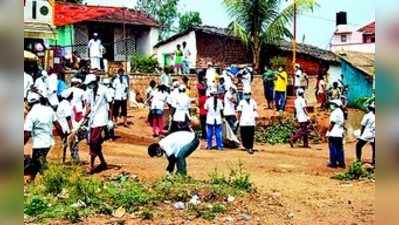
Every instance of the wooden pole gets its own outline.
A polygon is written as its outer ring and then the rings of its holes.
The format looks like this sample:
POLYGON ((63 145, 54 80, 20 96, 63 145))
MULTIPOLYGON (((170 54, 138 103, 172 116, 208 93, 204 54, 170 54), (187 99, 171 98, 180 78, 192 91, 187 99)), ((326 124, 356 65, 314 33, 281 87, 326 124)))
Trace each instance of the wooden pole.
POLYGON ((127 9, 128 8, 124 7, 123 14, 123 38, 124 44, 125 60, 125 64, 124 68, 126 75, 128 72, 127 70, 128 66, 127 68, 128 60, 128 54, 127 45, 126 28, 126 14, 125 14, 127 9))
POLYGON ((297 42, 296 44, 297 28, 297 7, 296 0, 293 0, 294 13, 293 24, 293 34, 292 47, 293 51, 292 64, 293 71, 295 71, 296 58, 297 42))

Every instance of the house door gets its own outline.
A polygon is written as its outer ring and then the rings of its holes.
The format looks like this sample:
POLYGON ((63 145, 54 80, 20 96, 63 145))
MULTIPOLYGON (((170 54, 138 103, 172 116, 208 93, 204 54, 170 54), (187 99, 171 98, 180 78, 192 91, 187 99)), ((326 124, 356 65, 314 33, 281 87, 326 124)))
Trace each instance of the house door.
POLYGON ((98 23, 93 23, 89 25, 89 35, 90 39, 92 38, 94 33, 98 33, 100 39, 102 43, 106 50, 105 54, 102 56, 109 61, 114 61, 114 28, 111 26, 106 24, 98 23))

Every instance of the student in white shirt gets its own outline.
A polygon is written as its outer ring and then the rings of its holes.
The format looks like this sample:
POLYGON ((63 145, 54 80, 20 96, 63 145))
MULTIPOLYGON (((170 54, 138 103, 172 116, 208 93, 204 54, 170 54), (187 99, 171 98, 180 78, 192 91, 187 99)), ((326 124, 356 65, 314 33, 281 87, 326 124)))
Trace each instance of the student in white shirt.
POLYGON ((191 100, 187 94, 186 92, 186 88, 184 85, 180 85, 178 89, 178 94, 173 96, 171 95, 172 99, 171 100, 172 105, 174 109, 172 120, 171 132, 170 133, 178 131, 189 131, 191 130, 190 126, 191 118, 190 114, 191 104, 191 100))
POLYGON ((114 122, 116 125, 118 121, 118 117, 121 116, 123 120, 123 125, 128 128, 127 113, 127 104, 128 98, 129 84, 127 76, 124 75, 124 71, 123 69, 119 69, 117 74, 113 79, 112 86, 115 90, 114 95, 113 114, 114 118, 114 122))
POLYGON ((35 93, 30 93, 27 103, 31 105, 31 109, 28 113, 25 119, 24 126, 24 146, 32 137, 32 156, 31 163, 26 170, 30 172, 31 179, 33 180, 37 174, 45 169, 46 161, 47 154, 54 143, 52 130, 54 125, 58 132, 62 134, 62 130, 58 122, 54 111, 51 107, 47 105, 47 100, 35 93))
POLYGON ((87 86, 86 99, 86 111, 85 115, 88 116, 89 122, 88 124, 90 129, 89 134, 88 142, 90 147, 90 166, 88 172, 91 174, 97 171, 102 170, 108 168, 102 152, 102 144, 104 140, 102 134, 106 127, 109 129, 113 127, 112 116, 112 97, 105 86, 99 84, 96 76, 92 74, 86 75, 85 84, 87 86), (102 163, 96 168, 94 166, 97 155, 102 163))
POLYGON ((71 89, 73 93, 73 97, 71 103, 73 112, 72 116, 72 120, 75 124, 80 122, 83 119, 83 115, 85 102, 84 96, 85 98, 85 92, 81 87, 82 80, 78 78, 72 78, 71 81, 71 89))
POLYGON ((329 148, 330 162, 328 165, 329 167, 334 168, 338 167, 345 168, 345 164, 343 144, 344 130, 344 114, 341 108, 343 103, 339 100, 333 100, 329 102, 332 110, 330 117, 330 126, 327 132, 327 135, 329 143, 329 148))
POLYGON ((195 132, 183 131, 179 131, 168 135, 164 138, 158 143, 151 144, 148 148, 148 153, 150 157, 161 157, 164 153, 169 163, 166 169, 169 176, 175 171, 175 164, 177 167, 177 174, 182 175, 187 175, 187 165, 186 158, 193 152, 197 149, 200 143, 199 139, 195 132))
POLYGON ((223 113, 224 117, 233 131, 236 131, 236 124, 237 120, 236 111, 236 106, 237 102, 236 95, 236 90, 235 86, 231 86, 228 90, 224 96, 224 109, 223 113))
POLYGON ((26 100, 28 92, 31 88, 33 84, 34 84, 33 79, 31 75, 25 72, 24 73, 24 100, 26 100))
MULTIPOLYGON (((63 156, 62 160, 64 164, 66 157, 66 153, 68 145, 67 144, 67 139, 69 135, 73 129, 72 120, 72 115, 73 113, 72 106, 71 102, 73 98, 73 93, 71 89, 65 89, 61 94, 61 101, 58 106, 56 111, 57 119, 63 131, 61 138, 63 142, 63 156)), ((76 161, 76 154, 73 153, 75 152, 71 152, 71 156, 74 161, 76 161)))
POLYGON ((240 132, 242 144, 246 150, 249 154, 253 154, 254 153, 253 149, 255 132, 257 113, 257 105, 254 99, 251 98, 251 93, 247 91, 245 91, 243 97, 244 99, 240 101, 240 102, 237 108, 238 113, 238 117, 240 129, 240 132))
POLYGON ((301 88, 305 90, 308 85, 308 79, 306 75, 303 71, 300 65, 301 64, 295 64, 295 72, 294 85, 295 91, 301 88), (306 81, 306 84, 304 84, 304 81, 306 81))
POLYGON ((48 99, 51 106, 56 110, 58 106, 59 102, 57 93, 58 81, 58 76, 52 69, 49 71, 48 80, 47 78, 48 95, 48 99))
MULTIPOLYGON (((109 94, 111 98, 111 103, 113 103, 108 105, 114 105, 114 102, 115 90, 112 86, 111 80, 107 78, 105 78, 104 80, 103 78, 102 84, 107 88, 108 94, 109 94)), ((112 127, 108 129, 105 129, 106 132, 105 136, 113 140, 115 140, 115 132, 114 130, 115 126, 112 127)), ((112 109, 107 109, 110 110, 112 109)))
POLYGON ((166 133, 164 130, 164 111, 168 98, 169 95, 167 91, 167 87, 164 85, 160 85, 159 87, 158 85, 158 90, 154 92, 152 99, 151 106, 152 121, 153 135, 155 137, 157 137, 166 133))
POLYGON ((211 95, 206 101, 204 107, 206 111, 207 109, 207 117, 206 121, 207 127, 207 149, 211 151, 213 138, 214 134, 216 138, 217 149, 221 151, 223 148, 222 124, 223 110, 223 102, 218 98, 216 90, 211 90, 211 95))
POLYGON ((361 122, 361 132, 356 145, 356 156, 358 161, 361 161, 362 153, 362 148, 368 143, 370 143, 372 147, 372 164, 375 165, 375 128, 376 130, 375 121, 375 104, 373 101, 368 107, 369 113, 365 114, 361 122))
POLYGON ((183 50, 182 48, 183 54, 183 62, 182 60, 183 66, 182 64, 183 68, 182 73, 184 75, 188 75, 190 72, 190 63, 191 53, 188 47, 187 48, 187 43, 184 41, 182 44, 183 50))
POLYGON ((306 108, 307 106, 306 101, 304 97, 304 91, 302 88, 298 88, 300 89, 297 89, 297 97, 295 101, 295 112, 296 118, 300 126, 300 127, 294 134, 289 141, 290 146, 294 148, 294 143, 301 138, 303 138, 303 147, 306 148, 310 148, 308 143, 309 127, 310 122, 308 113, 306 108))

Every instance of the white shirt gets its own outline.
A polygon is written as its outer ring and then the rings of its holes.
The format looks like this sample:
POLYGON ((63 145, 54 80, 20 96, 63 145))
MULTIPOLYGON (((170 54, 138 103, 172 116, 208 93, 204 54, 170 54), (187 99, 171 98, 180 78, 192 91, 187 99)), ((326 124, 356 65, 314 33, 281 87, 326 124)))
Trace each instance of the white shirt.
POLYGON ((179 89, 174 89, 170 94, 168 97, 167 102, 169 104, 174 108, 176 108, 176 102, 178 98, 178 97, 180 94, 178 90, 179 89))
POLYGON ((165 152, 168 157, 172 155, 173 155, 177 156, 181 150, 183 146, 184 146, 190 143, 194 140, 195 136, 196 135, 192 132, 184 131, 179 131, 171 134, 162 139, 159 143, 160 146, 165 152))
POLYGON ((82 89, 75 87, 71 87, 72 93, 73 93, 73 97, 71 103, 72 107, 76 109, 74 110, 78 113, 83 112, 83 107, 84 109, 83 103, 85 95, 85 91, 82 89))
POLYGON ((24 73, 24 98, 26 98, 28 93, 28 91, 33 84, 34 84, 32 76, 26 73, 24 73))
POLYGON ((325 81, 324 80, 320 80, 318 86, 318 94, 321 94, 325 92, 326 86, 327 85, 325 81))
POLYGON ((298 70, 295 71, 294 86, 296 87, 300 87, 302 83, 302 81, 304 78, 303 73, 302 71, 298 69, 298 70))
POLYGON ((62 100, 58 105, 56 115, 57 115, 57 119, 64 133, 69 133, 70 131, 68 123, 66 118, 68 117, 72 117, 72 106, 70 102, 66 100, 62 100))
POLYGON ((256 109, 257 111, 257 105, 255 101, 256 100, 250 99, 249 103, 245 100, 241 100, 237 108, 237 111, 241 112, 240 122, 240 126, 256 126, 256 118, 258 115, 256 109))
POLYGON ((214 98, 216 97, 211 97, 206 100, 204 107, 207 111, 207 114, 206 123, 210 125, 214 125, 215 123, 218 125, 222 123, 222 117, 221 112, 223 109, 223 104, 221 100, 217 98, 216 109, 215 111, 214 104, 214 98))
POLYGON ((52 108, 48 106, 46 106, 39 104, 35 104, 26 116, 24 126, 24 131, 28 131, 31 132, 33 147, 33 149, 44 148, 48 148, 52 146, 54 142, 52 135, 53 124, 56 120, 56 116, 52 108))
POLYGON ((167 92, 155 91, 153 95, 153 97, 151 103, 151 109, 155 109, 164 110, 166 102, 167 102, 169 94, 167 92))
POLYGON ((334 122, 335 123, 334 126, 327 136, 332 137, 343 137, 344 131, 344 115, 343 111, 339 108, 338 108, 331 112, 330 118, 330 122, 334 122))
POLYGON ((101 85, 99 85, 96 95, 96 96, 95 100, 93 94, 93 90, 88 89, 86 93, 86 98, 87 104, 89 104, 91 108, 90 119, 89 123, 91 128, 101 127, 106 126, 108 122, 111 118, 108 117, 108 114, 109 104, 112 100, 112 96, 110 96, 109 92, 105 86, 101 85))
POLYGON ((236 114, 235 107, 235 103, 231 100, 233 97, 233 93, 232 95, 231 91, 227 91, 225 95, 224 96, 224 112, 223 112, 225 116, 237 115, 236 114))
POLYGON ((114 79, 112 83, 112 87, 116 90, 115 91, 114 99, 119 101, 124 100, 126 100, 128 95, 128 82, 125 76, 122 77, 122 83, 120 80, 120 75, 117 75, 114 79))
POLYGON ((52 94, 56 93, 58 84, 58 79, 57 74, 53 73, 49 75, 47 80, 49 93, 52 94))
POLYGON ((251 74, 249 73, 245 73, 244 72, 242 81, 243 85, 244 91, 251 92, 251 74))
POLYGON ((190 51, 188 48, 189 47, 187 47, 183 49, 183 52, 184 60, 189 61, 190 61, 191 52, 190 51))
POLYGON ((305 112, 306 105, 307 107, 305 99, 302 97, 298 96, 295 101, 296 117, 299 123, 306 122, 310 119, 308 117, 305 112))
POLYGON ((101 50, 102 47, 101 40, 97 39, 96 41, 93 39, 91 39, 88 44, 89 51, 90 53, 90 57, 100 57, 101 59, 102 55, 101 50))
POLYGON ((223 71, 222 77, 224 78, 224 83, 226 91, 227 90, 229 90, 233 84, 231 77, 227 74, 227 71, 223 71))
POLYGON ((212 68, 208 68, 206 71, 206 76, 205 76, 207 80, 206 83, 207 81, 207 86, 210 87, 211 87, 215 84, 214 83, 216 72, 216 70, 215 69, 211 67, 212 68))
POLYGON ((176 110, 173 117, 173 121, 179 122, 183 122, 186 121, 186 115, 190 120, 189 110, 191 107, 191 100, 186 93, 179 93, 176 97, 174 104, 176 110))
POLYGON ((375 114, 372 112, 368 112, 370 113, 365 114, 361 122, 361 125, 365 127, 365 128, 361 136, 360 135, 360 139, 365 141, 374 142, 375 138, 375 114))
POLYGON ((48 77, 44 76, 40 76, 42 77, 37 78, 34 84, 34 86, 42 96, 47 98, 48 96, 48 83, 47 81, 48 77))

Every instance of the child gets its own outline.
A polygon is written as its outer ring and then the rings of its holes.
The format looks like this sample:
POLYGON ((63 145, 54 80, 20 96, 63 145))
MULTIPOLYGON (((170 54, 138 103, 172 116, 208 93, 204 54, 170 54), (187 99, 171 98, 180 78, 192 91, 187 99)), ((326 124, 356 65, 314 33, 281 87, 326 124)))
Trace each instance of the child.
MULTIPOLYGON (((153 96, 153 95, 156 90, 156 82, 153 80, 151 80, 148 87, 145 92, 146 96, 145 103, 150 107, 151 107, 151 103, 153 96)), ((151 110, 150 108, 147 118, 147 122, 151 125, 152 125, 152 117, 151 110)))
POLYGON ((372 164, 375 165, 375 104, 373 101, 368 107, 369 112, 365 115, 364 116, 362 120, 361 125, 362 126, 360 136, 356 145, 356 156, 358 161, 361 161, 362 153, 362 148, 368 143, 370 143, 372 147, 372 164))
POLYGON ((168 165, 166 169, 168 175, 171 175, 174 171, 176 164, 177 168, 177 174, 182 175, 187 175, 187 167, 186 158, 193 152, 197 149, 200 143, 198 136, 194 132, 184 131, 180 131, 172 133, 164 138, 158 143, 151 144, 148 148, 148 153, 150 157, 162 157, 163 154, 165 154, 168 161, 168 165))
MULTIPOLYGON (((56 112, 57 116, 57 119, 63 131, 61 137, 61 138, 63 142, 63 155, 62 162, 64 163, 66 158, 67 142, 68 135, 69 135, 73 128, 72 121, 72 115, 73 113, 72 106, 71 102, 73 98, 73 93, 71 89, 69 88, 70 89, 65 89, 61 94, 61 102, 60 102, 56 112)), ((80 158, 76 155, 79 153, 73 152, 71 150, 71 157, 75 163, 80 158)))
POLYGON ((47 155, 54 142, 53 138, 52 133, 53 126, 55 126, 58 132, 62 134, 62 129, 60 125, 57 120, 56 116, 53 109, 47 105, 47 99, 44 98, 35 93, 31 93, 28 97, 28 103, 31 107, 31 109, 28 113, 25 119, 24 128, 24 145, 26 144, 31 136, 32 140, 32 155, 31 164, 26 169, 31 172, 30 176, 30 180, 33 180, 37 174, 45 169, 47 155))
POLYGON ((308 142, 309 127, 310 121, 307 110, 306 109, 307 106, 306 101, 304 97, 304 91, 302 88, 298 88, 297 91, 297 97, 295 101, 295 112, 296 118, 300 126, 300 127, 291 138, 289 141, 291 148, 293 148, 295 143, 298 139, 303 138, 303 147, 306 148, 310 148, 308 142))
POLYGON ((330 126, 326 136, 328 137, 330 156, 330 162, 327 167, 335 168, 337 167, 345 168, 344 152, 343 147, 344 123, 344 114, 341 108, 342 104, 340 100, 333 100, 329 102, 332 111, 330 117, 330 126))
POLYGON ((81 87, 82 80, 78 78, 72 78, 71 83, 71 87, 70 89, 72 90, 73 96, 71 103, 73 112, 72 117, 73 124, 74 123, 79 123, 83 118, 83 108, 85 104, 84 97, 85 93, 83 89, 81 87))
POLYGON ((157 137, 166 133, 164 130, 164 118, 163 120, 164 115, 164 111, 168 97, 167 87, 164 85, 160 85, 159 87, 158 85, 158 90, 154 92, 152 100, 151 108, 151 112, 153 121, 152 125, 153 131, 153 137, 157 137))
POLYGON ((178 89, 178 94, 174 96, 170 96, 175 98, 174 101, 174 108, 175 108, 172 121, 173 121, 172 126, 174 123, 174 127, 171 128, 171 132, 186 130, 186 131, 190 131, 190 116, 191 100, 187 94, 186 93, 186 88, 184 85, 180 85, 178 89))
POLYGON ((207 111, 205 108, 205 104, 208 98, 206 95, 206 93, 205 88, 203 89, 198 89, 199 95, 198 104, 199 106, 200 122, 202 133, 201 137, 202 139, 206 139, 207 137, 206 127, 207 111))
POLYGON ((254 154, 253 148, 256 123, 256 118, 258 115, 256 109, 257 111, 257 105, 254 99, 251 98, 251 94, 248 90, 244 94, 244 99, 240 101, 240 102, 237 108, 238 113, 238 117, 240 128, 240 132, 242 144, 247 152, 250 154, 254 154))
POLYGON ((232 130, 235 132, 236 132, 236 125, 237 119, 236 114, 236 110, 235 110, 237 102, 236 95, 236 90, 235 86, 231 86, 224 96, 224 113, 223 111, 224 117, 232 130))
POLYGON ((207 117, 206 121, 207 127, 207 139, 208 145, 207 150, 211 150, 212 146, 212 142, 213 136, 214 134, 216 137, 217 149, 221 151, 222 150, 223 150, 222 127, 222 118, 223 104, 221 100, 217 98, 217 91, 212 89, 210 98, 207 99, 204 107, 207 111, 207 117))

